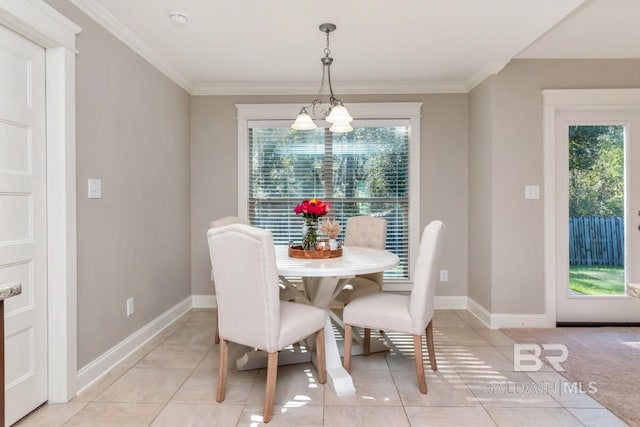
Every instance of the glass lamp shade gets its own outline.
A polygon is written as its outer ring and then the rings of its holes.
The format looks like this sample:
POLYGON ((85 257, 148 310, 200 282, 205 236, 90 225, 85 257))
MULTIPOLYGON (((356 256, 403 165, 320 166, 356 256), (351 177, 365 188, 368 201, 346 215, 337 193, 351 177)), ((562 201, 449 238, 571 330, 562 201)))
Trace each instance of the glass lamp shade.
POLYGON ((353 129, 349 123, 347 122, 343 122, 345 123, 336 123, 332 125, 329 129, 331 132, 338 133, 345 133, 353 131, 353 129))
POLYGON ((335 106, 331 109, 329 116, 325 120, 330 123, 338 124, 348 123, 352 121, 353 119, 349 114, 347 110, 343 105, 340 104, 335 106))
POLYGON ((317 128, 317 125, 313 121, 311 117, 305 112, 301 112, 298 116, 295 121, 291 126, 292 129, 299 130, 312 130, 317 128))

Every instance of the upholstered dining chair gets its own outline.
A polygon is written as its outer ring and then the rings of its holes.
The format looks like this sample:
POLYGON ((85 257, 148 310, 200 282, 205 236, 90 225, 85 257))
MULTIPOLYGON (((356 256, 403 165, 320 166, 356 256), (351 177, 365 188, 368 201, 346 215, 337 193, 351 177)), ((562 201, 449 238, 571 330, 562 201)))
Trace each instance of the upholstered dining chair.
MULTIPOLYGON (((219 227, 231 224, 238 224, 251 225, 248 219, 241 218, 236 216, 227 216, 210 222, 210 227, 219 227)), ((218 322, 216 322, 215 329, 215 333, 214 340, 215 344, 219 344, 220 341, 219 336, 219 331, 218 322)))
POLYGON ((368 354, 370 342, 370 332, 372 328, 384 330, 390 330, 413 335, 415 362, 419 388, 422 394, 427 394, 427 389, 422 354, 422 333, 425 332, 430 363, 433 370, 437 370, 433 337, 432 319, 434 311, 434 298, 438 266, 441 252, 445 225, 440 221, 436 220, 427 225, 423 232, 414 274, 414 282, 410 296, 385 293, 366 295, 353 300, 343 309, 343 321, 345 326, 344 353, 344 368, 349 372, 350 366, 352 339, 352 326, 358 326, 364 328, 365 335, 364 342, 364 355, 368 354))
POLYGON ((263 413, 263 422, 267 423, 272 419, 278 362, 278 351, 315 333, 318 371, 318 382, 326 383, 324 343, 324 330, 326 313, 323 309, 309 305, 279 300, 279 283, 272 232, 242 224, 232 224, 212 228, 207 232, 210 254, 217 293, 220 342, 219 372, 216 401, 221 402, 225 400, 228 347, 228 341, 262 350, 268 353, 266 391, 263 413))
MULTIPOLYGON (((379 249, 384 250, 386 245, 387 227, 387 221, 382 218, 370 216, 354 216, 347 220, 345 231, 344 246, 348 247, 352 246, 379 249)), ((383 272, 369 274, 357 275, 348 281, 343 290, 337 295, 335 299, 340 302, 347 304, 356 297, 373 293, 377 293, 382 290, 383 280, 383 272)))

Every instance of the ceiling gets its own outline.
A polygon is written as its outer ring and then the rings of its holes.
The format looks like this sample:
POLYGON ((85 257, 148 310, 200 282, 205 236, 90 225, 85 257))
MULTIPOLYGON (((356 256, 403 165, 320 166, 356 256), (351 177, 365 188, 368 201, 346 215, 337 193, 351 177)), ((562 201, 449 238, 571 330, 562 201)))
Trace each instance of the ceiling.
POLYGON ((101 24, 191 94, 315 94, 318 89, 322 71, 320 59, 324 55, 325 35, 318 28, 319 23, 330 22, 337 25, 337 30, 331 34, 332 77, 335 93, 429 93, 466 92, 490 75, 499 71, 513 58, 640 58, 640 28, 635 21, 640 14, 640 1, 636 0, 367 0, 326 0, 314 3, 297 0, 253 0, 231 1, 196 0, 70 0, 78 7, 101 24), (168 17, 173 11, 188 15, 189 23, 183 28, 176 28, 168 17))

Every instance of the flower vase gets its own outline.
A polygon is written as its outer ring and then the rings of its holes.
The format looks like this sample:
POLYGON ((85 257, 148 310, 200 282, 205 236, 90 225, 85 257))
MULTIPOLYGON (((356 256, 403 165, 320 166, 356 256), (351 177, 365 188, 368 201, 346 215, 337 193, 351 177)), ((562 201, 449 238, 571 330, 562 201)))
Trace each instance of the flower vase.
POLYGON ((317 218, 305 218, 302 230, 302 246, 304 250, 315 250, 318 236, 317 235, 318 222, 317 218))

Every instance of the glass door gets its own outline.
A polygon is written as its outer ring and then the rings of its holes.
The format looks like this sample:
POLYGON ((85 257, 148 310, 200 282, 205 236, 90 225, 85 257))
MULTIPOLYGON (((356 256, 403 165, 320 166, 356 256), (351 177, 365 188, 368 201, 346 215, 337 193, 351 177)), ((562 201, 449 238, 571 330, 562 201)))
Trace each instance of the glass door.
POLYGON ((560 113, 557 121, 556 138, 559 158, 557 180, 559 214, 558 223, 558 245, 561 255, 557 284, 557 322, 583 323, 640 322, 640 300, 627 296, 627 284, 640 282, 638 246, 640 218, 640 198, 637 194, 640 190, 640 162, 634 165, 633 158, 640 159, 637 146, 639 141, 633 142, 633 129, 640 129, 640 113, 627 111, 606 111, 602 112, 572 112, 560 113))

